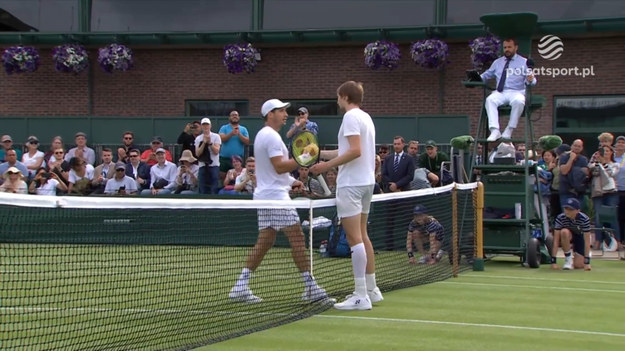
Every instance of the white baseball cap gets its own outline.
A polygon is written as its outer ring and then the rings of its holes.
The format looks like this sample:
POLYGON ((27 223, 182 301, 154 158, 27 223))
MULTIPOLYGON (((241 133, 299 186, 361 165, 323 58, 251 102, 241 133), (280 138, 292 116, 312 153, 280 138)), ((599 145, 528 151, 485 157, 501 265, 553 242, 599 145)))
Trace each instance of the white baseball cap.
POLYGON ((204 118, 201 120, 201 124, 211 124, 211 122, 209 118, 204 118))
POLYGON ((271 111, 275 109, 288 108, 291 104, 288 102, 283 102, 277 99, 270 99, 265 102, 262 106, 261 111, 263 117, 264 117, 271 111))

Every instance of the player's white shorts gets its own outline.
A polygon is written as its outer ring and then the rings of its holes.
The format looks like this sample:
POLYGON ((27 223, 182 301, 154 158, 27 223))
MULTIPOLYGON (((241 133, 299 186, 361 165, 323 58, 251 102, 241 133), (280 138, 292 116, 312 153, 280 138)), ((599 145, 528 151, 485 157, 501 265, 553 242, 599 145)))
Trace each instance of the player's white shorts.
POLYGON ((272 228, 279 232, 283 228, 299 223, 299 216, 295 208, 290 209, 257 209, 258 217, 258 224, 259 230, 267 228, 272 228))
POLYGON ((370 210, 370 206, 374 188, 374 185, 368 185, 366 186, 350 186, 337 188, 336 195, 337 215, 341 218, 351 217, 360 214, 368 214, 370 210))

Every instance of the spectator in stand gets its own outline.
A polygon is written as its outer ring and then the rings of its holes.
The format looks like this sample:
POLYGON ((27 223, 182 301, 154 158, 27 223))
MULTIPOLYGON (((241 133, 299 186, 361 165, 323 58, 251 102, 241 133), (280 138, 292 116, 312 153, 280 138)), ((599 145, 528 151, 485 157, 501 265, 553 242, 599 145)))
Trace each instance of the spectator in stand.
POLYGON ((336 192, 337 182, 336 182, 338 174, 338 170, 336 167, 332 167, 326 171, 324 178, 325 178, 326 184, 331 193, 330 197, 334 197, 336 196, 336 192))
POLYGON ((27 194, 28 192, 28 187, 26 183, 23 179, 25 179, 21 171, 15 167, 10 167, 3 173, 4 181, 2 185, 0 185, 0 192, 27 194))
POLYGON ((242 160, 245 155, 245 147, 249 145, 250 141, 249 134, 247 128, 239 124, 240 120, 239 111, 234 110, 229 113, 229 123, 221 126, 218 133, 221 139, 221 145, 219 154, 220 178, 223 181, 228 171, 234 167, 231 161, 231 156, 239 156, 242 160))
POLYGON ((243 167, 243 162, 241 157, 237 155, 233 155, 231 158, 231 163, 234 167, 227 172, 223 183, 224 187, 219 191, 219 194, 232 194, 237 192, 234 189, 236 180, 238 176, 242 174, 246 170, 243 167))
POLYGON ((137 194, 138 190, 136 182, 134 179, 126 175, 125 176, 126 165, 122 162, 117 162, 113 166, 110 173, 115 173, 114 177, 108 180, 104 190, 104 194, 113 195, 133 195, 137 194))
POLYGON ((49 172, 43 167, 40 167, 37 171, 32 182, 29 185, 29 192, 32 194, 42 195, 57 196, 57 191, 66 192, 68 190, 67 186, 63 181, 59 180, 59 176, 55 173, 49 172))
MULTIPOLYGON (((613 146, 608 145, 606 146, 600 146, 594 161, 596 162, 588 164, 591 171, 591 196, 593 204, 595 226, 598 227, 604 226, 599 217, 599 210, 601 206, 609 206, 616 207, 619 201, 616 183, 616 176, 619 172, 619 165, 615 162, 613 146)), ((603 239, 601 230, 596 230, 594 248, 601 249, 601 243, 603 239)))
POLYGON ((300 166, 298 169, 298 176, 297 180, 301 181, 304 186, 297 189, 292 189, 289 195, 298 197, 319 198, 324 196, 324 192, 318 180, 314 178, 310 177, 309 167, 300 166))
POLYGON ((130 160, 126 166, 126 170, 125 174, 132 178, 136 180, 137 186, 139 192, 149 188, 151 182, 150 177, 150 166, 140 160, 141 152, 137 149, 131 149, 128 154, 130 160))
POLYGON ((419 163, 421 167, 425 168, 437 175, 441 175, 441 168, 442 162, 448 162, 449 158, 447 154, 443 152, 438 151, 437 144, 433 140, 429 140, 426 144, 426 153, 421 155, 419 163))
POLYGON ((150 189, 146 189, 141 192, 142 195, 164 195, 172 193, 175 189, 176 185, 177 168, 175 164, 166 160, 166 150, 162 148, 159 148, 155 151, 157 163, 150 168, 150 178, 151 180, 150 189))
POLYGON ((64 149, 63 139, 59 136, 52 137, 50 149, 46 152, 44 156, 44 160, 48 166, 49 169, 49 164, 52 162, 56 162, 57 160, 55 157, 55 151, 59 149, 64 149))
POLYGON ((95 169, 92 165, 87 163, 82 157, 74 156, 69 161, 70 168, 69 175, 69 180, 68 193, 80 195, 89 195, 92 190, 92 183, 94 176, 95 169))
POLYGON ((411 140, 408 144, 407 150, 407 154, 413 158, 414 169, 415 168, 416 170, 419 166, 419 161, 420 155, 418 151, 419 149, 419 142, 415 140, 411 140))
POLYGON ((243 194, 253 194, 257 186, 256 172, 255 163, 255 157, 248 157, 246 160, 246 166, 243 172, 236 178, 234 190, 238 193, 243 194))
POLYGON ((196 157, 195 148, 195 140, 200 133, 201 135, 201 126, 200 121, 196 120, 186 124, 183 130, 179 136, 176 143, 182 146, 182 151, 186 150, 190 150, 193 156, 196 157))
POLYGON ((65 156, 65 160, 69 162, 71 158, 75 157, 79 157, 86 161, 90 165, 94 165, 96 161, 95 151, 87 146, 87 136, 84 132, 79 132, 75 134, 75 140, 76 146, 68 151, 65 156))
POLYGON ((381 163, 382 164, 389 153, 389 149, 388 145, 380 145, 378 151, 378 156, 380 157, 381 163))
POLYGON ((22 151, 17 148, 13 148, 13 141, 11 136, 9 135, 3 135, 0 140, 1 144, 0 151, 0 163, 5 162, 6 162, 6 152, 10 149, 14 149, 16 153, 17 159, 20 160, 22 159, 22 151))
POLYGON ((177 171, 175 194, 190 195, 198 194, 198 179, 199 165, 194 164, 197 160, 192 154, 191 150, 184 150, 179 160, 180 164, 177 171))
POLYGON ((598 150, 594 152, 589 161, 589 163, 594 163, 598 162, 597 159, 599 156, 599 152, 602 148, 604 146, 612 146, 612 145, 614 141, 614 135, 608 132, 602 132, 597 138, 599 143, 599 147, 598 150))
POLYGON ((416 168, 414 171, 413 177, 410 183, 409 190, 416 190, 421 189, 430 188, 437 185, 439 181, 439 177, 425 168, 416 168))
POLYGON ((38 150, 39 142, 36 136, 29 136, 26 142, 27 152, 23 154, 22 158, 22 162, 27 168, 29 172, 27 178, 30 181, 34 176, 37 171, 41 166, 45 168, 44 153, 38 150))
POLYGON ((115 165, 112 161, 113 157, 112 150, 109 148, 102 148, 101 154, 102 164, 98 165, 94 171, 94 178, 92 184, 93 189, 92 194, 103 194, 108 180, 112 179, 115 174, 115 165))
POLYGON ((559 189, 560 189, 560 169, 559 164, 561 155, 565 153, 570 151, 570 145, 566 144, 562 144, 555 149, 556 157, 554 161, 555 165, 551 170, 553 175, 551 187, 550 205, 551 211, 551 216, 553 219, 562 212, 559 189))
POLYGON ((297 115, 294 122, 289 129, 286 134, 287 139, 289 139, 289 148, 290 146, 290 142, 292 139, 303 131, 308 131, 316 135, 318 134, 319 130, 317 123, 313 121, 309 120, 309 110, 303 106, 298 109, 297 115))
POLYGON ((582 155, 583 149, 583 140, 577 139, 572 143, 570 152, 566 152, 560 156, 559 166, 560 174, 560 186, 559 191, 561 204, 566 204, 569 198, 576 198, 579 203, 583 203, 585 195, 587 191, 587 181, 590 173, 586 156, 582 155))
POLYGON ((625 245, 625 136, 621 135, 616 138, 615 147, 615 161, 619 166, 620 171, 617 173, 616 180, 617 187, 619 199, 618 219, 619 225, 620 239, 620 243, 625 245))
POLYGON ((157 164, 156 150, 161 149, 165 151, 165 159, 170 162, 174 162, 171 154, 167 149, 166 151, 163 146, 163 139, 159 136, 155 136, 152 141, 150 149, 144 151, 141 155, 141 162, 143 162, 150 166, 157 164))
POLYGON ((211 122, 209 118, 203 118, 201 121, 202 133, 196 138, 195 142, 196 154, 199 161, 199 165, 200 169, 198 174, 199 184, 199 190, 200 194, 218 194, 219 174, 219 155, 221 144, 221 139, 219 134, 211 132, 211 122))
POLYGON ((17 151, 11 148, 5 151, 6 162, 0 164, 0 174, 4 174, 10 167, 16 167, 23 175, 28 174, 28 170, 26 166, 21 162, 17 161, 17 151))
POLYGON ((376 155, 375 158, 375 179, 374 190, 374 194, 377 194, 382 193, 383 184, 382 183, 382 161, 383 161, 380 156, 381 155, 376 155))
MULTIPOLYGON (((557 192, 552 190, 553 181, 556 176, 553 169, 557 169, 557 153, 553 150, 547 150, 542 153, 541 159, 543 160, 543 165, 538 167, 539 169, 539 180, 542 186, 541 191, 543 198, 543 202, 547 207, 547 211, 550 219, 549 224, 555 217, 552 211, 552 196, 559 196, 557 192)), ((557 205, 558 209, 561 206, 557 205)))
POLYGON ((134 143, 134 133, 131 131, 127 131, 123 133, 122 140, 122 144, 117 150, 117 160, 125 163, 129 162, 128 152, 133 149, 139 149, 134 143))
POLYGON ((47 165, 49 172, 54 173, 58 176, 57 179, 63 182, 67 187, 69 184, 69 172, 71 168, 68 161, 65 161, 64 157, 65 153, 62 146, 54 151, 52 156, 50 157, 47 165))

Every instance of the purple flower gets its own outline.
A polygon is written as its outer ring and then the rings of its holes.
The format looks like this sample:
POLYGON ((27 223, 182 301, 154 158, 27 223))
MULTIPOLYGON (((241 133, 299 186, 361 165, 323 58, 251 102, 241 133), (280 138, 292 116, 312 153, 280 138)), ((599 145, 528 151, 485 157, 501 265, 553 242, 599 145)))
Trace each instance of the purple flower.
POLYGON ((493 61, 499 57, 501 42, 497 37, 490 35, 486 35, 488 36, 476 38, 469 43, 469 45, 472 51, 471 58, 472 63, 475 69, 480 70, 487 68, 491 65, 493 61))
POLYGON ((38 51, 34 47, 14 46, 5 50, 2 56, 2 63, 7 74, 28 72, 32 72, 36 71, 40 63, 40 59, 38 51))
POLYGON ((102 69, 106 72, 111 73, 115 70, 125 71, 133 68, 133 54, 131 49, 121 44, 111 44, 107 46, 99 49, 98 61, 102 69))
POLYGON ((449 49, 448 45, 444 42, 438 39, 427 39, 418 41, 412 44, 410 50, 413 61, 422 67, 432 69, 439 69, 448 63, 449 49))
POLYGON ((75 44, 65 44, 53 48, 52 53, 53 60, 55 63, 55 69, 60 72, 65 72, 78 74, 88 67, 89 63, 88 58, 88 54, 83 46, 75 44))
POLYGON ((224 49, 223 63, 227 68, 229 73, 237 73, 245 71, 248 73, 254 72, 257 64, 256 56, 258 51, 249 43, 244 44, 230 44, 225 46, 224 49))
POLYGON ((384 67, 390 70, 397 68, 401 57, 399 47, 394 42, 380 41, 375 41, 367 45, 364 50, 365 62, 366 66, 374 70, 384 67))

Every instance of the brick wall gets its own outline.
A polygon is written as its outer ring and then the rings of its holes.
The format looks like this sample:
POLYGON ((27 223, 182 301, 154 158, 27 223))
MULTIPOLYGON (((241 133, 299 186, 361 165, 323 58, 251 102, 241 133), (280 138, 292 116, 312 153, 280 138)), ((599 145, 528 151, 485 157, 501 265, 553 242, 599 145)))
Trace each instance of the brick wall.
MULTIPOLYGON (((399 68, 393 71, 370 71, 363 63, 363 45, 342 47, 262 47, 262 59, 255 74, 229 74, 221 62, 222 49, 155 49, 133 48, 135 55, 135 69, 127 72, 103 73, 97 65, 93 67, 92 94, 93 115, 150 116, 171 116, 184 115, 184 100, 189 99, 244 99, 250 101, 250 113, 257 114, 263 100, 274 97, 300 99, 334 98, 337 86, 345 80, 357 80, 365 83, 365 109, 376 115, 454 114, 466 114, 472 117, 473 131, 476 126, 481 104, 481 89, 465 89, 460 83, 466 69, 470 68, 470 51, 465 42, 450 44, 450 65, 442 72, 429 71, 416 66, 410 59, 408 43, 401 46, 402 58, 399 68)), ((608 94, 625 94, 625 36, 581 39, 564 39, 564 55, 555 61, 546 61, 533 51, 536 67, 594 67, 595 77, 538 77, 539 83, 533 93, 547 96, 547 105, 536 117, 535 129, 540 135, 552 131, 553 95, 608 94)), ((40 49, 42 66, 37 72, 30 74, 1 75, 0 84, 3 93, 0 97, 0 115, 13 116, 80 116, 89 114, 89 74, 74 75, 54 72, 50 50, 40 49)), ((91 61, 95 62, 96 50, 90 50, 91 61)))

